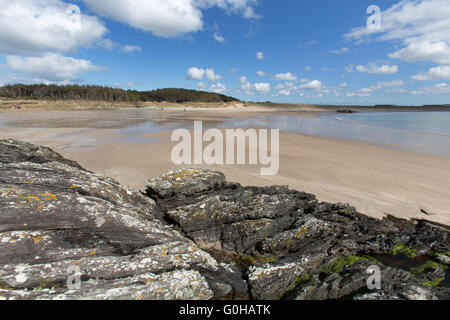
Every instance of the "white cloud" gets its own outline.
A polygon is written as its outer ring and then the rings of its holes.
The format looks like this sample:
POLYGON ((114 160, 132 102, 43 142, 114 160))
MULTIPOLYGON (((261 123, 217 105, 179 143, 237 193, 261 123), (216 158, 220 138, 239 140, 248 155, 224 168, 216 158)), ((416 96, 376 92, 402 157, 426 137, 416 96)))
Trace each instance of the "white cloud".
POLYGON ((76 80, 77 75, 90 71, 97 71, 104 70, 104 68, 93 65, 90 61, 63 56, 57 53, 47 53, 39 57, 32 57, 6 56, 6 65, 14 72, 22 73, 33 77, 33 78, 48 82, 58 82, 63 81, 76 80))
POLYGON ((81 47, 89 47, 103 38, 107 31, 104 25, 95 17, 82 14, 76 6, 70 5, 59 0, 0 0, 0 52, 5 54, 18 55, 38 55, 48 51, 63 51, 61 52, 73 51, 81 47))
POLYGON ((427 71, 428 72, 418 74, 412 77, 415 80, 421 81, 434 80, 450 80, 450 66, 439 66, 431 68, 427 71))
POLYGON ((264 72, 262 71, 257 71, 256 74, 261 77, 264 77, 268 75, 264 72))
POLYGON ((373 63, 369 63, 369 64, 365 66, 361 65, 356 66, 356 70, 360 72, 372 74, 385 75, 389 75, 397 73, 399 69, 397 65, 381 65, 379 66, 373 63))
POLYGON ((256 56, 258 60, 263 60, 264 58, 264 53, 262 52, 258 52, 257 51, 256 56))
POLYGON ((279 90, 277 95, 280 96, 288 96, 293 92, 294 92, 298 91, 298 87, 292 82, 283 82, 285 83, 280 83, 276 85, 275 89, 279 90))
POLYGON ((271 89, 271 85, 268 83, 255 83, 254 86, 254 90, 261 94, 265 94, 265 95, 269 94, 271 89))
POLYGON ((222 94, 226 92, 226 86, 224 84, 220 83, 216 83, 210 86, 210 90, 216 93, 218 93, 222 94))
POLYGON ((291 92, 290 90, 283 89, 279 91, 278 94, 280 96, 288 96, 292 93, 291 92))
POLYGON ((346 96, 351 97, 357 96, 358 97, 366 97, 371 96, 374 90, 373 88, 363 88, 358 90, 346 93, 346 96))
POLYGON ((378 89, 384 88, 387 87, 397 87, 406 85, 406 83, 402 80, 392 80, 394 81, 382 82, 378 82, 371 86, 371 88, 378 89))
POLYGON ((310 66, 306 66, 305 69, 307 71, 311 71, 312 69, 312 67, 310 66))
POLYGON ((226 39, 217 32, 215 32, 213 38, 214 36, 214 40, 221 43, 226 43, 227 41, 226 39))
POLYGON ((220 33, 220 31, 219 27, 217 23, 215 23, 215 31, 213 36, 214 40, 220 43, 226 43, 227 41, 220 33))
POLYGON ((213 82, 223 79, 220 75, 215 74, 214 70, 212 69, 205 69, 194 67, 191 68, 187 70, 187 79, 194 80, 202 80, 206 77, 208 81, 213 82))
POLYGON ((373 85, 369 87, 360 89, 355 91, 349 92, 346 95, 350 97, 356 96, 361 97, 366 97, 370 96, 377 90, 379 90, 383 88, 400 87, 406 85, 406 83, 402 80, 392 80, 394 81, 382 82, 378 82, 373 85))
POLYGON ((248 6, 244 12, 244 17, 245 17, 249 19, 253 19, 257 20, 263 18, 263 16, 255 13, 253 8, 248 6))
POLYGON ((411 93, 415 95, 450 95, 450 85, 447 83, 441 83, 432 86, 421 88, 417 90, 412 91, 411 93))
POLYGON ((308 82, 298 86, 293 82, 289 81, 277 84, 275 88, 278 92, 277 96, 286 96, 290 95, 295 92, 296 93, 303 97, 307 97, 304 91, 307 91, 316 93, 316 97, 320 97, 324 93, 330 93, 330 89, 325 86, 321 81, 317 80, 310 81, 306 79, 302 79, 302 82, 308 82))
POLYGON ((138 46, 130 45, 126 45, 122 47, 122 51, 126 53, 132 53, 136 51, 142 51, 142 48, 138 46))
POLYGON ((296 89, 296 85, 292 82, 283 82, 285 83, 280 83, 275 86, 275 89, 281 90, 286 89, 292 90, 296 89))
POLYGON ((253 11, 252 5, 256 4, 256 0, 117 0, 113 1, 107 0, 84 0, 90 9, 100 15, 126 24, 140 30, 151 32, 156 36, 167 37, 172 37, 202 30, 203 24, 203 17, 202 10, 216 6, 229 12, 234 13, 240 12, 244 17, 254 19, 258 16, 253 11))
POLYGON ((392 89, 386 89, 385 92, 387 93, 394 94, 398 94, 407 93, 408 91, 407 89, 403 88, 396 88, 392 89))
POLYGON ((274 80, 285 81, 297 81, 298 77, 290 72, 286 72, 288 73, 283 73, 277 74, 274 76, 274 80))
POLYGON ((378 40, 383 41, 398 40, 402 41, 404 47, 390 54, 390 58, 396 58, 408 61, 432 61, 441 64, 450 64, 450 25, 450 8, 448 0, 403 0, 381 13, 382 20, 381 25, 381 29, 369 29, 365 26, 354 28, 344 36, 360 41, 369 40, 371 37, 378 36, 378 40))
POLYGON ((205 71, 206 70, 195 67, 191 67, 193 68, 188 69, 187 74, 187 78, 193 80, 203 80, 203 79, 205 75, 205 71))
POLYGON ((255 94, 256 93, 260 94, 265 95, 269 94, 271 90, 271 86, 270 83, 259 83, 251 84, 245 76, 242 76, 239 80, 240 84, 241 82, 241 86, 240 88, 245 91, 246 94, 251 95, 255 94))
POLYGON ((443 41, 436 42, 422 41, 424 42, 412 43, 406 47, 393 53, 389 54, 389 57, 393 59, 400 59, 404 60, 408 62, 417 62, 430 60, 437 63, 444 64, 450 64, 450 46, 443 41))
POLYGON ((313 81, 307 83, 299 86, 300 89, 305 90, 321 91, 326 88, 325 87, 321 81, 317 80, 313 80, 313 81))
POLYGON ((215 74, 214 70, 212 69, 206 69, 206 78, 209 79, 207 80, 212 82, 220 80, 223 78, 219 75, 215 74))
POLYGON ((342 49, 334 50, 330 51, 330 53, 335 54, 341 54, 349 52, 349 49, 345 47, 340 48, 342 49))

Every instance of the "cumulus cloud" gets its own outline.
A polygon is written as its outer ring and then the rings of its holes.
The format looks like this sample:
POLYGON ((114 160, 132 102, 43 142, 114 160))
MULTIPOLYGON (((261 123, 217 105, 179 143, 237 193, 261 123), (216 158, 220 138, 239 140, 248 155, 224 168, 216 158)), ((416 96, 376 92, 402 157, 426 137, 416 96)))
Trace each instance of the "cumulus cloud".
POLYGON ((291 92, 290 90, 282 89, 283 90, 279 90, 277 96, 290 96, 291 92))
POLYGON ((67 4, 59 0, 0 0, 0 52, 5 54, 18 55, 24 55, 28 56, 41 54, 48 51, 63 51, 61 52, 73 51, 81 47, 89 47, 101 40, 106 33, 107 29, 98 18, 83 14, 77 6, 67 4))
POLYGON ((210 90, 216 93, 218 93, 222 94, 226 92, 226 86, 224 84, 220 83, 215 83, 210 86, 210 90))
POLYGON ((289 96, 292 92, 296 92, 298 89, 298 87, 292 82, 286 82, 276 85, 275 89, 279 90, 278 91, 278 96, 289 96))
POLYGON ((253 84, 248 81, 247 77, 243 76, 238 80, 241 84, 241 88, 246 94, 251 95, 255 94, 255 93, 264 95, 268 95, 270 93, 271 89, 271 84, 269 83, 255 83, 253 84))
POLYGON ((6 65, 14 72, 25 74, 31 76, 35 79, 39 79, 48 82, 57 82, 75 80, 77 79, 77 75, 90 71, 97 71, 104 70, 104 68, 94 65, 89 60, 77 59, 63 56, 57 53, 48 53, 38 57, 32 57, 6 56, 6 65))
POLYGON ((207 80, 212 82, 220 80, 223 78, 219 75, 215 74, 214 70, 212 69, 205 69, 207 70, 205 72, 207 80))
POLYGON ((187 79, 194 80, 203 80, 205 75, 205 71, 206 70, 195 67, 191 67, 193 68, 188 69, 187 74, 187 79))
POLYGON ((372 74, 385 75, 389 75, 397 73, 399 69, 397 65, 381 65, 379 66, 373 63, 369 63, 369 64, 365 66, 361 65, 356 66, 356 70, 360 72, 372 74))
POLYGON ((285 81, 297 81, 297 76, 291 73, 292 72, 286 72, 288 73, 283 73, 277 74, 274 76, 274 80, 285 81))
POLYGON ((256 0, 117 0, 113 1, 107 0, 84 0, 90 9, 100 15, 131 26, 137 29, 150 32, 157 36, 164 37, 173 37, 201 30, 203 26, 203 17, 202 10, 216 6, 229 12, 234 13, 241 12, 244 17, 253 19, 257 17, 252 6, 256 4, 256 0))
POLYGON ((435 80, 450 80, 450 66, 438 66, 436 67, 430 68, 427 72, 421 73, 416 75, 412 77, 414 80, 422 81, 435 80))
POLYGON ((254 86, 254 90, 261 94, 262 94, 266 95, 270 93, 271 89, 271 85, 268 83, 255 83, 254 86))
POLYGON ((326 90, 326 89, 322 82, 318 80, 314 80, 299 86, 299 89, 304 90, 321 91, 325 92, 326 90))
POLYGON ((430 60, 437 63, 446 64, 450 64, 450 46, 446 42, 442 41, 435 42, 423 41, 424 42, 412 43, 408 45, 408 46, 393 53, 389 54, 389 57, 393 59, 401 59, 408 62, 417 62, 430 60))
POLYGON ((258 52, 257 51, 256 56, 258 60, 263 60, 264 58, 264 53, 262 52, 258 52))
POLYGON ((400 40, 403 44, 403 48, 391 53, 389 57, 413 62, 420 61, 432 61, 441 64, 450 64, 450 28, 450 7, 447 0, 423 0, 407 1, 403 0, 384 11, 381 12, 382 21, 380 29, 369 29, 365 26, 352 29, 349 33, 344 36, 350 39, 354 39, 358 41, 367 41, 374 37, 381 41, 400 40))
POLYGON ((277 96, 288 96, 293 93, 297 93, 303 97, 308 97, 304 92, 308 91, 316 94, 316 97, 320 97, 322 94, 330 92, 330 89, 325 86, 320 80, 316 80, 310 81, 306 79, 302 79, 302 82, 307 82, 301 85, 298 85, 292 81, 287 81, 283 83, 280 83, 275 86, 275 89, 278 90, 277 96))
POLYGON ((206 77, 207 81, 214 82, 222 79, 221 75, 215 74, 215 73, 213 69, 205 69, 194 67, 191 68, 187 70, 187 79, 194 80, 202 80, 206 77))

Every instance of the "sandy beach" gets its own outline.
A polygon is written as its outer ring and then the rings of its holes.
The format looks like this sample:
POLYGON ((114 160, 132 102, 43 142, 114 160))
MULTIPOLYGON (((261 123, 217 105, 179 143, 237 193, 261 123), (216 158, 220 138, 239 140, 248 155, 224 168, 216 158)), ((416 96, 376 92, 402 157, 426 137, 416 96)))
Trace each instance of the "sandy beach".
MULTIPOLYGON (((315 194, 320 201, 349 203, 357 208, 360 212, 380 219, 387 214, 405 218, 422 218, 450 225, 450 158, 440 157, 391 149, 357 141, 316 137, 293 133, 280 133, 280 170, 276 176, 260 176, 258 167, 247 165, 231 165, 197 166, 222 171, 227 176, 227 180, 238 182, 244 185, 289 185, 291 188, 315 194)), ((48 146, 67 157, 79 162, 86 169, 112 177, 124 184, 142 190, 146 179, 157 176, 179 167, 171 162, 170 153, 175 143, 170 142, 171 130, 160 129, 154 132, 143 132, 139 135, 140 141, 128 141, 122 137, 124 131, 114 126, 90 127, 79 121, 82 126, 70 125, 52 126, 48 119, 58 120, 58 116, 47 112, 41 112, 39 117, 43 125, 17 128, 6 127, 0 128, 0 137, 14 138, 48 146)), ((231 117, 250 117, 261 110, 226 110, 219 111, 192 110, 174 115, 155 113, 154 119, 170 121, 179 117, 185 120, 203 120, 220 122, 231 117)), ((1 117, 10 119, 16 117, 18 122, 22 116, 3 110, 1 117)), ((94 113, 83 115, 85 120, 99 115, 94 113)), ((314 117, 309 111, 304 112, 303 117, 314 117)))

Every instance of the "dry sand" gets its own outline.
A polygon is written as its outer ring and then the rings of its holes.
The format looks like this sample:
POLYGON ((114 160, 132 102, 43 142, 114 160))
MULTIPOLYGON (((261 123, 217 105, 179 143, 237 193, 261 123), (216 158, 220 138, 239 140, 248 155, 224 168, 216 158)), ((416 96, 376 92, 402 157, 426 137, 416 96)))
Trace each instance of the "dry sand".
MULTIPOLYGON (((245 185, 254 185, 261 186, 278 184, 287 185, 294 189, 314 193, 320 201, 337 202, 346 202, 356 207, 360 212, 380 219, 386 214, 404 218, 422 218, 450 225, 450 158, 444 158, 395 150, 361 142, 308 136, 291 133, 280 133, 280 170, 278 175, 267 177, 259 176, 259 167, 246 165, 222 166, 201 166, 225 172, 228 181, 235 181, 245 185), (420 210, 426 210, 427 215, 420 210)), ((145 134, 144 138, 156 140, 153 142, 120 142, 120 130, 112 128, 81 129, 77 128, 56 128, 52 129, 32 128, 18 130, 13 128, 0 128, 0 137, 10 137, 45 145, 78 162, 87 169, 110 176, 123 183, 141 190, 146 179, 157 176, 177 168, 170 160, 171 149, 175 144, 170 142, 170 131, 145 134), (84 148, 72 148, 71 134, 76 134, 78 138, 83 136, 111 141, 84 148), (66 139, 60 139, 62 134, 66 139)), ((206 116, 202 112, 191 118, 199 119, 206 116)))

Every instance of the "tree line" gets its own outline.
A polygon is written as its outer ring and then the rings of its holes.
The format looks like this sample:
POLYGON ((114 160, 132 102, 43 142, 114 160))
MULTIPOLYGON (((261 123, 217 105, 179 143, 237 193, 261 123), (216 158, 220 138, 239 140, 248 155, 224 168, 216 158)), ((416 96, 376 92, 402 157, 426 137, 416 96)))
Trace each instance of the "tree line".
POLYGON ((25 85, 27 84, 16 84, 12 85, 6 85, 0 88, 0 97, 32 99, 69 100, 109 101, 114 102, 160 102, 165 101, 174 103, 197 102, 230 102, 239 101, 238 99, 221 94, 216 93, 176 88, 168 88, 149 91, 124 90, 119 88, 115 88, 91 85, 67 85, 61 86, 57 85, 35 84, 25 85))

